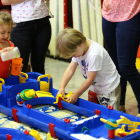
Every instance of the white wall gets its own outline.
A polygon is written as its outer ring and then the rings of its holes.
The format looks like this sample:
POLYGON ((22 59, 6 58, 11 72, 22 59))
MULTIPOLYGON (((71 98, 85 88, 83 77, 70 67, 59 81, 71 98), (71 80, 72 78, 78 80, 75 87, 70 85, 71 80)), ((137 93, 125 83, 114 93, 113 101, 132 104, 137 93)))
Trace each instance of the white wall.
MULTIPOLYGON (((82 32, 86 37, 95 41, 102 45, 103 45, 102 25, 101 4, 101 1, 99 0, 72 0, 72 4, 73 22, 73 28, 78 30, 82 32), (96 11, 94 10, 93 5, 95 6, 96 11)), ((63 10, 64 12, 63 0, 50 0, 49 5, 49 7, 51 11, 54 16, 55 17, 50 19, 52 28, 52 34, 51 41, 49 46, 50 54, 55 57, 57 56, 56 47, 56 42, 57 34, 60 30, 64 29, 64 15, 63 10)))

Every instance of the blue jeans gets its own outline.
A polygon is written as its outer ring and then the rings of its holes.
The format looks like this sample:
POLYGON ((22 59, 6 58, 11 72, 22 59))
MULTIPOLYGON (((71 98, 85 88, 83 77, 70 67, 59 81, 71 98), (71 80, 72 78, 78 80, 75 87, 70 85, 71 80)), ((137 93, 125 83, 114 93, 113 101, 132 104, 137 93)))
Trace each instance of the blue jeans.
POLYGON ((21 58, 23 58, 23 67, 22 71, 25 72, 28 64, 30 53, 31 55, 31 61, 32 71, 42 73, 40 74, 45 74, 45 67, 44 69, 45 62, 45 58, 48 47, 50 42, 51 36, 51 27, 49 19, 49 17, 45 17, 40 19, 29 21, 18 23, 17 22, 16 27, 13 28, 12 31, 10 39, 19 49, 20 50, 21 58))
POLYGON ((138 111, 140 114, 140 75, 135 66, 136 59, 138 48, 140 41, 140 13, 139 13, 131 19, 126 21, 120 22, 110 22, 103 18, 102 19, 102 26, 104 39, 106 47, 110 56, 115 64, 117 69, 121 76, 121 82, 120 80, 121 88, 121 96, 120 105, 125 105, 125 99, 126 87, 127 81, 129 82, 132 88, 135 95, 136 99, 138 103, 138 111))

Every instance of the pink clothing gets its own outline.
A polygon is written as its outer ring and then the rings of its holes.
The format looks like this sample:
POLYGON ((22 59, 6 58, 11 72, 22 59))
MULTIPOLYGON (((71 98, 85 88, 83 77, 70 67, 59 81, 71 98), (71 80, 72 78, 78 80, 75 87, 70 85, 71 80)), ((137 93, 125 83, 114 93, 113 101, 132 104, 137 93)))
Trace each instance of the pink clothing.
MULTIPOLYGON (((3 62, 0 56, 0 78, 4 78, 2 79, 8 78, 10 69, 11 60, 5 61, 3 62)), ((14 47, 14 44, 10 41, 8 39, 9 45, 10 47, 14 47)), ((1 48, 0 46, 0 50, 3 50, 1 48)))
POLYGON ((140 12, 140 0, 103 0, 102 9, 102 16, 107 20, 113 22, 119 22, 128 20, 132 18, 138 13, 140 12))

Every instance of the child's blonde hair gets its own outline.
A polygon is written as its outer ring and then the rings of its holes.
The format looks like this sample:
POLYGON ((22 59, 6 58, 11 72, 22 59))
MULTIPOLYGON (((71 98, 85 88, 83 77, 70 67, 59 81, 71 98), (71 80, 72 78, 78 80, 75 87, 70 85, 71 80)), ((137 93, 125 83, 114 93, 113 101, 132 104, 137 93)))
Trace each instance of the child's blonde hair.
POLYGON ((5 24, 9 25, 14 26, 14 24, 11 16, 10 13, 9 13, 5 11, 1 11, 0 14, 0 25, 4 25, 5 24))
POLYGON ((65 29, 60 32, 59 33, 57 37, 57 43, 56 48, 59 55, 64 58, 67 59, 71 58, 75 53, 78 46, 79 45, 85 42, 86 42, 86 38, 82 33, 77 30, 71 28, 67 28, 65 29))

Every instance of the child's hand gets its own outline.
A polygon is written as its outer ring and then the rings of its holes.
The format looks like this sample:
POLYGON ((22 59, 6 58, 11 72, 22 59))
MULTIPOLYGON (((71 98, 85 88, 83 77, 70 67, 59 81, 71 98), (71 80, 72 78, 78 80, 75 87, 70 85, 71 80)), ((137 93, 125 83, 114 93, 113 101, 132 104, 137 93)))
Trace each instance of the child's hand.
POLYGON ((57 94, 57 95, 62 94, 63 97, 66 98, 67 98, 65 94, 65 88, 60 88, 57 94))
POLYGON ((73 104, 73 103, 77 102, 77 101, 79 97, 80 96, 76 96, 78 95, 74 93, 66 100, 70 102, 69 103, 73 104))
POLYGON ((10 51, 14 49, 14 47, 7 47, 3 49, 2 48, 2 52, 5 52, 10 51))

